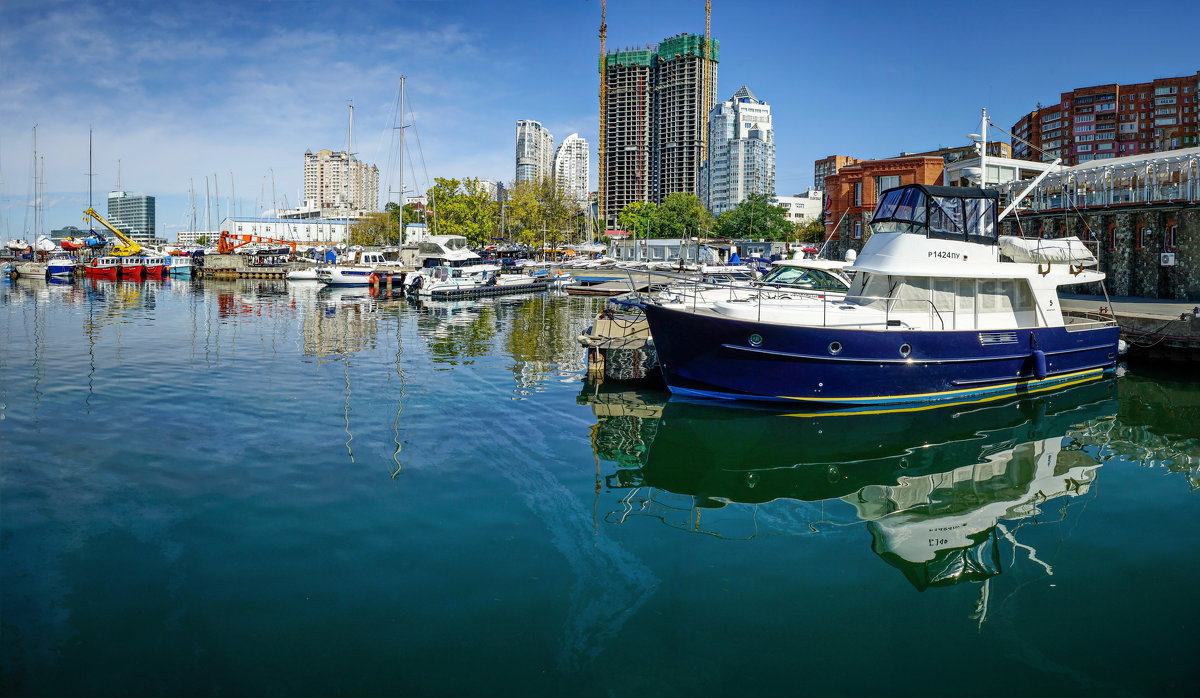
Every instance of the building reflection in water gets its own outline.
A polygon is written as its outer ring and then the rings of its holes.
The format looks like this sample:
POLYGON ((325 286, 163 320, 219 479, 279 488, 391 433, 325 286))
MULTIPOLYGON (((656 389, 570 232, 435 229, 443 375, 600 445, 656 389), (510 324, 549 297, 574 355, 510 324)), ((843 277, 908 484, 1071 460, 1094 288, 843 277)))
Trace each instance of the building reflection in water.
MULTIPOLYGON (((1053 569, 1016 535, 1023 525, 1061 521, 1071 500, 1088 494, 1104 460, 1129 446, 1113 436, 1131 430, 1118 422, 1117 380, 1108 379, 1051 393, 1000 402, 964 404, 910 412, 796 415, 724 403, 677 400, 659 392, 584 390, 579 401, 591 405, 597 420, 593 433, 595 455, 616 468, 597 476, 609 490, 622 494, 603 520, 621 525, 634 517, 654 517, 673 527, 725 538, 751 539, 759 536, 818 534, 866 525, 874 552, 920 589, 981 581, 981 594, 975 617, 986 620, 991 578, 1003 572, 1002 560, 1022 556, 1052 575, 1053 569)), ((1186 461, 1191 444, 1177 442, 1171 462, 1186 461)))

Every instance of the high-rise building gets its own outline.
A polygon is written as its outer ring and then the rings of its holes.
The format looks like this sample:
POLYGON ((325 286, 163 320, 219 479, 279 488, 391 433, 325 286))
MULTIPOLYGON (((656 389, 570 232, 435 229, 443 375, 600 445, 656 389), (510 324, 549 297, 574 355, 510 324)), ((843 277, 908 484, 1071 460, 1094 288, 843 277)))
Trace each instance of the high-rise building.
POLYGON ((755 97, 748 87, 742 86, 729 100, 718 103, 709 113, 709 158, 700 171, 700 198, 711 212, 718 215, 734 208, 751 194, 764 194, 770 196, 775 195, 775 148, 770 106, 755 97))
POLYGON ((554 161, 554 170, 556 182, 569 199, 582 207, 586 204, 588 195, 589 149, 587 141, 574 132, 562 141, 556 150, 554 161))
POLYGON ((517 120, 516 125, 516 182, 524 182, 535 181, 553 176, 553 136, 539 122, 531 120, 517 120))
POLYGON ((1066 166, 1090 161, 1190 147, 1200 144, 1198 113, 1200 109, 1200 70, 1195 75, 1156 79, 1150 82, 1127 85, 1112 84, 1081 88, 1062 93, 1058 103, 1036 109, 1020 119, 1012 128, 1014 158, 1047 161, 1060 156, 1066 166))
POLYGON ((698 194, 699 171, 708 154, 707 117, 716 100, 719 42, 694 34, 682 34, 643 48, 610 52, 601 58, 602 77, 599 192, 603 219, 611 226, 620 210, 633 201, 661 202, 668 194, 680 192, 698 194))
POLYGON ((358 160, 352 153, 323 149, 314 154, 310 150, 305 153, 304 188, 305 209, 340 209, 344 210, 361 209, 371 211, 378 210, 378 167, 358 160))
POLYGON ((107 198, 107 220, 114 226, 139 243, 151 243, 155 236, 155 226, 156 206, 155 197, 144 194, 121 191, 111 191, 107 198))

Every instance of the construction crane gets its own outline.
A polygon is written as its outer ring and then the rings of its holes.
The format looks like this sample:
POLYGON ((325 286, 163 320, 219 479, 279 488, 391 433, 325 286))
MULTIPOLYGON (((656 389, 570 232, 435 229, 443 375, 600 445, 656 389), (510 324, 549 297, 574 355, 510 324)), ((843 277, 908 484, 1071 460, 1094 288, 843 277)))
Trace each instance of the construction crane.
POLYGON ((599 30, 600 48, 599 70, 600 74, 600 88, 599 101, 600 105, 599 126, 598 189, 598 216, 603 223, 606 231, 608 226, 605 196, 606 174, 605 170, 607 137, 606 130, 607 94, 606 90, 607 80, 606 38, 607 27, 606 22, 606 0, 601 0, 602 13, 599 30))
POLYGON ((112 253, 115 256, 125 257, 138 255, 142 249, 140 244, 128 237, 105 219, 93 208, 89 208, 84 211, 84 214, 98 221, 114 235, 122 244, 113 246, 112 253))
POLYGON ((258 243, 279 244, 288 245, 294 253, 296 251, 297 243, 293 241, 265 237, 254 235, 236 235, 232 234, 227 231, 221 231, 218 242, 218 254, 231 254, 237 249, 249 243, 258 243), (235 245, 234 241, 238 241, 235 245))

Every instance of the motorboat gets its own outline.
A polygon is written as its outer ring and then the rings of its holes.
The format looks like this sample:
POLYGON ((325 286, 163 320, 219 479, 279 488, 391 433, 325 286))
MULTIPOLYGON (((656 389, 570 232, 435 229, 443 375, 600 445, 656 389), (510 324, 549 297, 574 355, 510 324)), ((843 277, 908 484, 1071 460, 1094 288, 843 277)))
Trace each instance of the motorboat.
POLYGON ((89 278, 116 279, 120 276, 122 264, 120 257, 112 256, 94 257, 85 265, 84 270, 85 276, 89 278))
POLYGON ((1013 246, 999 236, 998 193, 991 190, 911 184, 884 191, 871 219, 871 236, 848 269, 855 275, 847 295, 814 300, 759 294, 690 307, 643 304, 667 386, 675 393, 702 397, 848 405, 923 403, 1041 391, 1093 379, 1114 371, 1119 354, 1119 329, 1112 316, 1062 311, 1057 288, 1104 281, 1093 253, 1065 255, 1062 261, 1016 261, 1002 251, 1013 246))
POLYGON ((144 278, 146 273, 146 268, 144 260, 141 256, 118 256, 119 264, 119 277, 123 280, 140 280, 144 278))
POLYGON ((185 278, 190 277, 193 272, 193 267, 191 255, 173 253, 168 258, 168 273, 170 277, 185 278))
POLYGON ((389 275, 402 278, 404 268, 397 264, 386 259, 381 252, 353 250, 349 256, 349 262, 320 266, 315 269, 317 279, 328 285, 337 286, 367 286, 379 281, 389 275))
POLYGON ((168 256, 148 254, 142 256, 141 259, 143 266, 143 275, 147 278, 160 280, 167 276, 170 264, 168 256))
POLYGON ((78 259, 67 252, 56 252, 51 254, 47 262, 46 273, 51 276, 60 277, 69 277, 73 276, 78 266, 78 259))
POLYGON ((844 297, 852 282, 842 271, 844 263, 830 260, 801 258, 778 260, 772 263, 766 274, 756 280, 753 268, 742 265, 733 266, 705 265, 698 279, 680 280, 668 285, 656 295, 646 299, 645 302, 694 308, 701 306, 712 307, 717 301, 762 299, 817 302, 844 297))

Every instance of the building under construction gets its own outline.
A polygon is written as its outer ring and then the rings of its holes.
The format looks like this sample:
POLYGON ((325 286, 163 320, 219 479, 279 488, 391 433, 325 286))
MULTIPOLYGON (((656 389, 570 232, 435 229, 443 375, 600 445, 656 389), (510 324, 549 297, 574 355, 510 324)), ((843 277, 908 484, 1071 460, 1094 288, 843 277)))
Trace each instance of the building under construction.
POLYGON ((615 226, 617 213, 628 204, 637 200, 659 203, 672 192, 697 193, 699 167, 707 158, 707 114, 716 102, 719 43, 695 34, 682 34, 640 49, 620 50, 603 55, 600 64, 603 83, 601 100, 600 191, 604 220, 609 227, 615 226))

